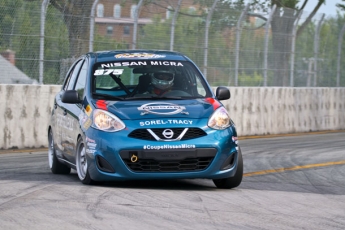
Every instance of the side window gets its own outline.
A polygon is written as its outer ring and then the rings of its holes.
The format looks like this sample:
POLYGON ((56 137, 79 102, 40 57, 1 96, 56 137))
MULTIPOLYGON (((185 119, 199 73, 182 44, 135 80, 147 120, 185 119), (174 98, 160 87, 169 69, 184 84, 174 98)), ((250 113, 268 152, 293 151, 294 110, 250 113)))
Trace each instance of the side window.
POLYGON ((74 69, 75 65, 74 63, 73 68, 72 66, 67 74, 66 79, 64 82, 63 86, 63 90, 67 90, 67 87, 69 83, 74 69))
POLYGON ((198 94, 202 96, 206 96, 206 92, 205 89, 200 80, 197 76, 196 78, 196 82, 198 94))
POLYGON ((79 72, 81 66, 83 62, 81 59, 75 66, 73 70, 74 71, 70 73, 72 74, 71 76, 67 86, 67 90, 71 90, 74 89, 75 82, 79 72))
POLYGON ((82 66, 80 72, 74 89, 78 91, 79 98, 82 99, 84 94, 85 84, 86 86, 87 72, 87 61, 85 61, 82 66))

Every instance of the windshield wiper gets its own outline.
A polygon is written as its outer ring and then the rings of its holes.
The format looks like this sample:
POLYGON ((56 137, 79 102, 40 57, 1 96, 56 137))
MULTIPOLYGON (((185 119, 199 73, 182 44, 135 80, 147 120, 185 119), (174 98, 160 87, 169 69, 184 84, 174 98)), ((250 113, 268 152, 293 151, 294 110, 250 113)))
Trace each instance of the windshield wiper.
POLYGON ((172 99, 179 100, 183 99, 183 97, 177 96, 159 96, 154 98, 161 99, 172 99))
POLYGON ((142 96, 138 97, 128 97, 124 99, 126 100, 146 100, 151 99, 154 97, 152 96, 142 96))
POLYGON ((123 100, 125 99, 122 97, 115 96, 107 94, 93 93, 91 94, 94 96, 101 97, 107 99, 123 100))
POLYGON ((124 99, 127 100, 143 100, 147 99, 152 100, 160 100, 164 99, 177 100, 181 100, 185 98, 181 97, 173 97, 157 96, 142 96, 140 97, 129 97, 124 99))
POLYGON ((106 99, 123 100, 177 100, 192 99, 196 97, 189 97, 191 96, 186 97, 186 96, 181 97, 175 96, 152 96, 152 95, 136 97, 120 97, 107 94, 93 93, 91 94, 94 96, 101 97, 106 99))

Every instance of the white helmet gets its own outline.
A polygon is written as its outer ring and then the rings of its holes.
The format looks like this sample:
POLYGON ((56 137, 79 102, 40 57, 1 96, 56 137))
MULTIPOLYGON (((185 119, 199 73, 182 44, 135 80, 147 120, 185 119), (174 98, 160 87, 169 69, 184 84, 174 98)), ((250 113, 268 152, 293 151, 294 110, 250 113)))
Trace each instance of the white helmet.
POLYGON ((159 89, 164 90, 170 88, 172 85, 173 87, 174 75, 172 72, 164 70, 160 70, 162 71, 156 72, 154 73, 152 77, 152 85, 159 89))

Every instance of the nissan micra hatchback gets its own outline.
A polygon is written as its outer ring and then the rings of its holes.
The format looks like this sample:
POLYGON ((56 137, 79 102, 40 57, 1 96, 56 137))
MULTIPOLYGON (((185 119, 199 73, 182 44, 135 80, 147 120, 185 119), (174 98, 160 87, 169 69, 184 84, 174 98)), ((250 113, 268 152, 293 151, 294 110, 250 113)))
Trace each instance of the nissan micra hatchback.
POLYGON ((200 178, 211 179, 218 188, 234 188, 241 184, 243 173, 243 163, 241 151, 237 139, 236 127, 220 101, 230 99, 230 91, 225 87, 215 88, 215 95, 198 68, 189 58, 180 53, 167 51, 145 50, 118 50, 88 53, 79 58, 71 67, 67 74, 60 92, 55 97, 48 129, 49 153, 49 167, 54 174, 69 174, 72 168, 76 170, 79 178, 83 184, 92 184, 100 182, 123 180, 182 179, 200 178))

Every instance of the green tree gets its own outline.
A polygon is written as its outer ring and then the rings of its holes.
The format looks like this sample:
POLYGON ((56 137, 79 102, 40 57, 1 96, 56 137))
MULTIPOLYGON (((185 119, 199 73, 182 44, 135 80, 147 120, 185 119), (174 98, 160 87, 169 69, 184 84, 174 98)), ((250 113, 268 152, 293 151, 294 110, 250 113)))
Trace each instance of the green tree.
POLYGON ((16 22, 16 17, 21 8, 23 4, 23 0, 12 1, 14 0, 0 0, 0 26, 1 24, 0 31, 0 47, 1 49, 5 49, 12 48, 11 37, 14 31, 14 26, 16 22))
MULTIPOLYGON (((182 9, 175 25, 174 50, 183 53, 193 60, 199 67, 203 67, 204 47, 203 48, 205 29, 205 14, 189 14, 187 9, 182 9)), ((229 53, 224 51, 224 49, 219 47, 226 47, 226 42, 220 31, 216 31, 216 27, 211 27, 209 39, 208 71, 209 81, 213 84, 227 84, 229 77, 229 64, 230 60, 229 53)), ((138 38, 138 47, 141 48, 170 50, 171 20, 163 20, 158 16, 153 18, 153 23, 144 26, 138 38)))
MULTIPOLYGON (((291 37, 294 25, 298 17, 300 11, 304 10, 304 9, 309 0, 254 0, 250 2, 251 13, 257 9, 268 12, 273 5, 276 5, 277 9, 274 15, 271 23, 272 37, 272 50, 275 56, 272 60, 274 66, 271 68, 275 69, 275 77, 272 84, 276 86, 289 86, 289 66, 290 54, 292 42, 291 37)), ((237 1, 220 1, 221 7, 221 13, 215 13, 214 20, 219 24, 230 26, 233 22, 230 15, 234 15, 237 20, 239 15, 233 14, 234 9, 243 9, 244 1, 239 0, 237 1)), ((325 0, 316 0, 318 1, 313 1, 314 7, 304 22, 298 27, 297 36, 301 35, 303 31, 311 21, 325 0)), ((200 4, 202 7, 210 5, 212 1, 202 0, 195 1, 200 4)))
MULTIPOLYGON (((68 33, 69 56, 79 56, 84 53, 88 52, 88 39, 84 39, 89 37, 90 16, 92 5, 95 0, 49 0, 49 4, 59 11, 61 14, 65 23, 68 33)), ((42 0, 22 0, 20 1, 35 2, 41 4, 42 0)), ((12 0, 5 0, 9 2, 12 0)))
POLYGON ((50 0, 50 4, 56 8, 56 9, 62 13, 64 21, 67 27, 68 33, 69 46, 70 56, 78 56, 88 51, 88 39, 84 39, 89 37, 90 18, 91 8, 94 0, 50 0))

